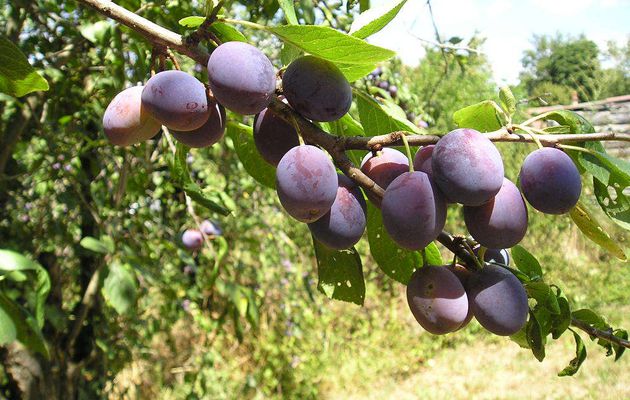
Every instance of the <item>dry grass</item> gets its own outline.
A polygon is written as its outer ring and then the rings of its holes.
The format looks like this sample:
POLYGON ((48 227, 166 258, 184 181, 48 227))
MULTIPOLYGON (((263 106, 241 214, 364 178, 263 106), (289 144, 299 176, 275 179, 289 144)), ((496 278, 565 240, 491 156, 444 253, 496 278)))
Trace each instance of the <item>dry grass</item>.
MULTIPOLYGON (((364 368, 356 368, 355 372, 364 375, 345 380, 355 384, 341 386, 333 384, 327 385, 323 398, 332 399, 469 399, 630 399, 630 387, 628 383, 630 360, 627 356, 616 363, 605 357, 603 349, 588 340, 584 334, 589 356, 575 377, 557 377, 557 373, 562 370, 574 355, 574 345, 571 335, 566 335, 561 339, 547 345, 547 358, 540 364, 528 350, 520 349, 509 340, 498 339, 479 333, 473 343, 466 343, 437 352, 435 356, 416 365, 399 365, 399 371, 379 371, 372 375, 364 368)), ((626 326, 630 320, 630 305, 619 311, 626 326)))

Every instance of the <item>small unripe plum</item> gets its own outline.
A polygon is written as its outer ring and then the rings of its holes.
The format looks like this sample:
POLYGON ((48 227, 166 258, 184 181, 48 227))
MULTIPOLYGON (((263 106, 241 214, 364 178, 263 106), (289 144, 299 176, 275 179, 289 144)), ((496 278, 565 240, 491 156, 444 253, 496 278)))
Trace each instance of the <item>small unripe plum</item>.
POLYGON ((388 90, 389 86, 389 82, 387 81, 381 81, 378 83, 378 87, 384 90, 388 90))
MULTIPOLYGON (((384 148, 375 155, 368 153, 363 159, 361 165, 361 171, 369 177, 378 185, 385 190, 393 180, 403 173, 409 171, 409 160, 404 154, 397 150, 389 148, 384 148)), ((370 192, 366 192, 368 199, 375 205, 380 208, 382 200, 380 197, 375 195, 370 192)))
POLYGON ((184 247, 190 250, 196 250, 202 247, 203 243, 203 237, 202 233, 198 230, 194 229, 187 229, 182 235, 181 240, 184 247))
MULTIPOLYGON (((510 262, 510 258, 509 253, 507 249, 498 249, 486 248, 483 258, 485 262, 503 264, 501 265, 509 266, 510 262)), ((476 256, 481 248, 478 246, 473 249, 476 256)))
POLYGON ((280 202, 289 215, 301 222, 309 223, 317 220, 326 214, 331 208, 336 198, 338 186, 338 177, 334 166, 326 153, 317 147, 310 145, 301 145, 291 149, 281 158, 276 171, 276 188, 280 202))
POLYGON ((521 282, 508 270, 502 267, 494 265, 487 265, 475 273, 468 281, 467 290, 474 316, 482 326, 494 334, 504 336, 513 335, 525 325, 529 309, 528 304, 527 294, 521 282))
POLYGON ((391 85, 388 90, 391 96, 395 98, 396 97, 398 93, 398 89, 396 85, 391 85))
POLYGON ((224 136, 226 123, 226 115, 225 110, 220 104, 216 104, 210 107, 211 110, 208 119, 205 124, 198 128, 191 131, 184 131, 180 132, 175 130, 171 131, 175 139, 184 144, 192 148, 201 148, 211 146, 219 141, 224 136))
POLYGON ((306 118, 316 121, 322 122, 338 120, 349 111, 352 101, 352 88, 340 70, 332 63, 326 60, 312 56, 303 56, 292 62, 287 68, 282 79, 284 95, 291 106, 298 113, 306 118))
POLYGON ((257 149, 263 159, 272 165, 277 166, 280 160, 290 149, 299 145, 299 138, 297 133, 295 127, 278 116, 271 109, 267 108, 255 116, 253 130, 254 141, 257 149))
POLYGON ((219 225, 219 224, 213 221, 208 220, 204 220, 200 225, 200 228, 203 233, 208 236, 221 236, 222 234, 222 230, 219 225))
POLYGON ((115 96, 108 106, 103 117, 103 124, 104 132, 110 142, 115 145, 125 146, 135 144, 149 139, 155 136, 159 131, 161 124, 151 116, 143 106, 141 100, 141 96, 144 86, 135 86, 124 90, 115 96))
POLYGON ((416 320, 424 329, 433 334, 444 334, 458 330, 464 323, 468 314, 468 298, 463 286, 458 278, 446 267, 432 266, 425 266, 415 271, 412 275, 408 284, 406 293, 409 306, 416 320))
POLYGON ((440 138, 432 152, 432 170, 433 178, 447 198, 452 201, 471 206, 477 206, 485 203, 495 196, 501 188, 504 176, 504 168, 500 153, 491 141, 476 130, 470 129, 457 129, 440 138))
POLYGON ((445 225, 446 217, 446 204, 440 192, 425 172, 416 171, 414 172, 405 172, 392 181, 385 191, 381 207, 384 227, 393 240, 401 247, 412 250, 419 250, 424 248, 437 238, 445 225))
POLYGON ((519 177, 522 191, 526 199, 535 209, 548 214, 563 214, 569 212, 578 202, 581 191, 581 181, 579 171, 569 156, 561 150, 547 147, 536 150, 527 156, 522 166, 519 177))
POLYGON ((471 235, 480 245, 490 248, 509 248, 519 243, 523 238, 527 230, 528 220, 527 208, 521 194, 516 186, 505 178, 501 189, 493 199, 483 205, 475 207, 469 206, 464 206, 464 217, 466 226, 471 235))
POLYGON ((170 129, 180 131, 189 131, 199 128, 207 121, 209 114, 207 95, 204 85, 194 77, 182 71, 173 70, 159 72, 149 79, 142 93, 142 104, 155 119, 170 129))
POLYGON ((366 204, 361 191, 352 180, 348 178, 344 175, 338 174, 339 184, 335 200, 329 212, 316 221, 308 224, 310 230, 314 237, 329 248, 340 250, 350 248, 359 241, 365 230, 367 221, 366 212, 366 204))
POLYGON ((257 48, 245 42, 231 41, 222 44, 213 51, 208 62, 208 68, 209 84, 215 97, 220 104, 237 113, 245 115, 252 115, 261 112, 270 102, 275 89, 275 71, 269 59, 257 48))

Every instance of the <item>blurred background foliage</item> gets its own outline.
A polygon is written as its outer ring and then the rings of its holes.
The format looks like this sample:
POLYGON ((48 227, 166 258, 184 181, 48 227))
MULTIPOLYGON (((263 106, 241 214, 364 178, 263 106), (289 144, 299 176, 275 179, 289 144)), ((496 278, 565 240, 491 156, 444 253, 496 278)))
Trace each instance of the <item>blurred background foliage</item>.
MULTIPOLYGON (((307 227, 284 216, 274 191, 257 184, 238 162, 230 136, 209 149, 192 150, 187 160, 195 181, 233 211, 228 218, 195 209, 201 218, 212 218, 221 225, 224 235, 213 240, 212 246, 194 254, 180 247, 179 234, 195 224, 186 207, 184 194, 173 184, 168 166, 172 156, 162 136, 127 149, 110 146, 102 133, 101 116, 110 99, 123 88, 149 78, 150 47, 140 36, 71 1, 0 0, 0 29, 48 79, 50 90, 17 99, 0 94, 0 244, 40 262, 51 278, 51 290, 46 302, 43 333, 51 353, 48 360, 15 344, 0 349, 0 397, 12 398, 17 393, 45 399, 146 398, 168 399, 275 398, 384 398, 397 386, 404 387, 434 374, 467 374, 455 371, 469 359, 488 358, 499 366, 486 374, 518 374, 552 385, 551 397, 571 394, 577 384, 588 395, 610 389, 611 397, 629 397, 628 387, 614 386, 628 367, 628 360, 600 366, 596 358, 574 381, 559 381, 551 367, 543 377, 532 356, 511 342, 491 337, 474 323, 458 334, 435 338, 421 331, 406 309, 403 286, 386 277, 369 257, 366 240, 359 243, 367 287, 365 307, 330 301, 317 292, 315 263, 307 227), (18 368, 31 372, 18 388, 11 378, 18 368), (517 352, 522 364, 510 364, 497 358, 517 352), (107 248, 99 253, 82 238, 95 238, 107 248), (91 281, 103 289, 93 293, 93 306, 86 308, 91 281)), ((430 132, 443 133, 455 127, 451 116, 456 109, 495 96, 491 68, 481 51, 446 51, 427 44, 426 54, 417 67, 404 66, 396 59, 362 82, 373 94, 398 101, 413 122, 430 132), (398 90, 380 89, 380 81, 398 90)), ((576 305, 594 308, 616 323, 629 323, 630 270, 586 241, 566 217, 548 217, 531 210, 530 232, 523 244, 537 255, 554 282, 558 282, 576 305)), ((583 100, 630 93, 630 44, 599 49, 587 38, 556 37, 534 37, 534 48, 523 56, 522 84, 513 90, 522 98, 541 96, 551 103, 570 103, 572 90, 583 100), (601 69, 600 58, 613 60, 613 68, 601 69)), ((154 2, 124 0, 116 3, 174 31, 183 31, 176 21, 188 15, 205 15, 204 3, 173 0, 154 2)), ((361 7, 358 1, 300 1, 297 7, 300 21, 347 29, 361 7)), ((226 1, 227 15, 264 23, 282 23, 276 0, 254 2, 226 1)), ((9 278, 0 282, 4 291, 23 305, 32 307, 31 281, 9 278)), ((509 178, 515 180, 520 163, 531 147, 501 145, 509 178)), ((276 61, 279 56, 279 42, 249 31, 246 35, 276 61)), ((408 390, 428 398, 439 398, 451 388, 449 381, 408 390)), ((448 230, 464 233, 460 212, 454 207, 449 215, 448 230)), ((204 69, 181 57, 182 69, 204 80, 204 69)), ((559 366, 572 357, 569 342, 558 343, 559 366)), ((464 395, 487 395, 486 389, 466 381, 464 395)), ((483 39, 470 37, 468 48, 483 50, 483 39)), ((612 234, 628 249, 621 232, 608 224, 612 234)), ((517 387, 510 396, 526 394, 517 387)))

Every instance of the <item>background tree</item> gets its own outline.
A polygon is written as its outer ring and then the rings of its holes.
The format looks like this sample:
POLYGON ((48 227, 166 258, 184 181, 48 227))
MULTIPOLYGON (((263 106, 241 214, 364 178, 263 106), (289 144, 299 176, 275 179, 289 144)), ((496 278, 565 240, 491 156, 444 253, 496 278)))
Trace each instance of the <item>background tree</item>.
POLYGON ((547 102, 565 104, 571 99, 571 92, 576 91, 581 101, 590 101, 599 97, 601 68, 599 60, 600 53, 596 44, 582 35, 576 38, 568 37, 558 34, 554 37, 545 35, 541 36, 535 35, 533 39, 533 49, 526 51, 522 60, 524 70, 520 76, 521 82, 532 96, 544 94, 547 90, 551 95, 547 96, 547 102))

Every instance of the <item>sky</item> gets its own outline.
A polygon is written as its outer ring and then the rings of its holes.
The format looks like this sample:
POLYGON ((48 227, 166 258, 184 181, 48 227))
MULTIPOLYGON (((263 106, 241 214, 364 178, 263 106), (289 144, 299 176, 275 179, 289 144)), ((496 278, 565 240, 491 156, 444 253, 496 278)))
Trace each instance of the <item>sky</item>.
MULTIPOLYGON (((518 84, 518 75, 521 68, 521 60, 524 50, 532 48, 532 38, 534 34, 540 35, 545 34, 554 35, 558 32, 575 36, 583 33, 603 49, 608 40, 614 40, 621 44, 630 38, 630 0, 524 0, 520 1, 498 0, 435 0, 431 2, 436 23, 443 41, 455 35, 463 37, 466 41, 476 33, 487 39, 481 50, 488 58, 497 84, 518 84)), ((394 21, 380 32, 372 36, 369 41, 374 44, 394 50, 405 64, 416 65, 423 54, 423 44, 417 37, 435 42, 435 37, 426 0, 409 0, 394 21)), ((372 0, 372 7, 387 3, 392 0, 372 0)))

